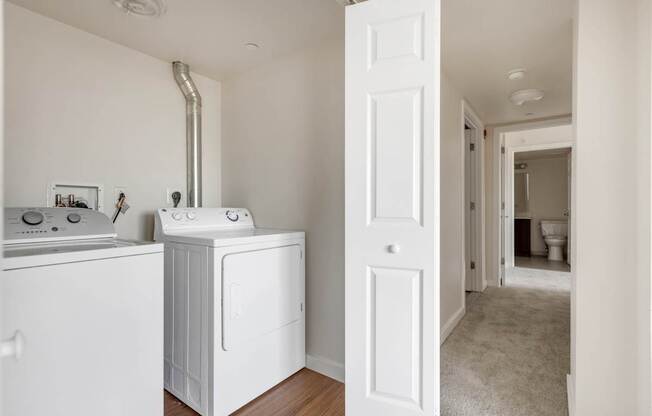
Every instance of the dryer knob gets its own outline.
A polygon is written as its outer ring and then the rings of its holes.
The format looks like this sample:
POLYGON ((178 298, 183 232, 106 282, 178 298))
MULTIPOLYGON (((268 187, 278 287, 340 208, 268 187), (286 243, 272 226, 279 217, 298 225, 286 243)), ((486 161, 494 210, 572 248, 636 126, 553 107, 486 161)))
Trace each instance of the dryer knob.
POLYGON ((239 219, 239 215, 236 211, 232 211, 228 210, 230 211, 226 211, 226 215, 227 219, 233 222, 237 222, 239 219))
POLYGON ((187 211, 186 216, 189 220, 195 220, 197 217, 195 212, 188 212, 187 211))
POLYGON ((172 219, 175 219, 173 220, 178 221, 182 219, 182 214, 179 212, 173 212, 171 215, 172 219))
POLYGON ((82 216, 76 213, 72 213, 67 216, 67 220, 71 223, 75 224, 80 222, 82 218, 80 217, 82 216))

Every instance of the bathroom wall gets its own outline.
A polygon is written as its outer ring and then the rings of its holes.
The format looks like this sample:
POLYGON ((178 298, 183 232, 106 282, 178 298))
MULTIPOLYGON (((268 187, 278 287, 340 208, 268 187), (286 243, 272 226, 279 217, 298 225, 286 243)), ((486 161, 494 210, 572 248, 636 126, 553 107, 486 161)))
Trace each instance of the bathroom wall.
POLYGON ((533 255, 547 255, 546 246, 541 233, 540 224, 542 219, 566 219, 563 211, 569 208, 568 193, 568 171, 566 154, 558 157, 542 159, 518 159, 518 163, 526 163, 528 168, 520 171, 529 173, 529 196, 528 211, 516 215, 527 216, 531 218, 531 249, 533 255))
MULTIPOLYGON (((114 186, 126 187, 130 210, 116 222, 117 230, 122 238, 152 239, 153 213, 156 208, 166 206, 166 188, 180 190, 185 197, 186 170, 185 163, 185 101, 172 77, 171 64, 151 57, 26 10, 4 1, 5 11, 5 150, 4 165, 6 206, 45 206, 48 184, 54 181, 102 184, 105 190, 105 213, 112 215, 114 203, 114 186)), ((220 206, 220 83, 195 74, 194 78, 203 98, 203 174, 204 206, 220 206)))

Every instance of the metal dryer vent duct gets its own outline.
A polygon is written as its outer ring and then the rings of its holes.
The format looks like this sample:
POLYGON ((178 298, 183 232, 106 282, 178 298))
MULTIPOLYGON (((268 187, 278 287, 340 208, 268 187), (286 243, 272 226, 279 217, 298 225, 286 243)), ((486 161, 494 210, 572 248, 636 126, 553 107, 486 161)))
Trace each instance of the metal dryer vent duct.
POLYGON ((201 131, 201 97, 190 75, 189 66, 178 60, 173 63, 173 69, 174 77, 186 100, 186 127, 187 149, 187 207, 202 207, 202 160, 201 131))

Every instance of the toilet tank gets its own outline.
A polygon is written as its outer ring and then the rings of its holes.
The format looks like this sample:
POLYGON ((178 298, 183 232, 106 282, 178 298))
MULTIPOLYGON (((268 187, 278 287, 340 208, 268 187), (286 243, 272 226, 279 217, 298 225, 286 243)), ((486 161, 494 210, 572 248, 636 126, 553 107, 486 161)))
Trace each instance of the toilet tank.
POLYGON ((568 237, 568 224, 567 220, 541 220, 541 231, 543 237, 555 235, 568 237))

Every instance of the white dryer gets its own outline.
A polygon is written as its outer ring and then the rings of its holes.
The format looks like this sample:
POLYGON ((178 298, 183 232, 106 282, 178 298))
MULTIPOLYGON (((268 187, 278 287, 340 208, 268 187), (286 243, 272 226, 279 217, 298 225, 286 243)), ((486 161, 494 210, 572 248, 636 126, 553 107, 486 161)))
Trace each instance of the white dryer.
POLYGON ((70 416, 163 415, 163 245, 122 240, 117 239, 113 225, 106 215, 89 209, 69 208, 5 208, 4 213, 4 257, 2 263, 0 314, 2 318, 2 355, 14 355, 2 362, 2 400, 0 414, 22 416, 70 416))
POLYGON ((155 240, 165 242, 165 388, 196 411, 205 416, 224 416, 230 414, 305 366, 305 238, 303 232, 257 228, 249 211, 245 209, 207 208, 184 208, 180 209, 159 209, 156 216, 155 240))

